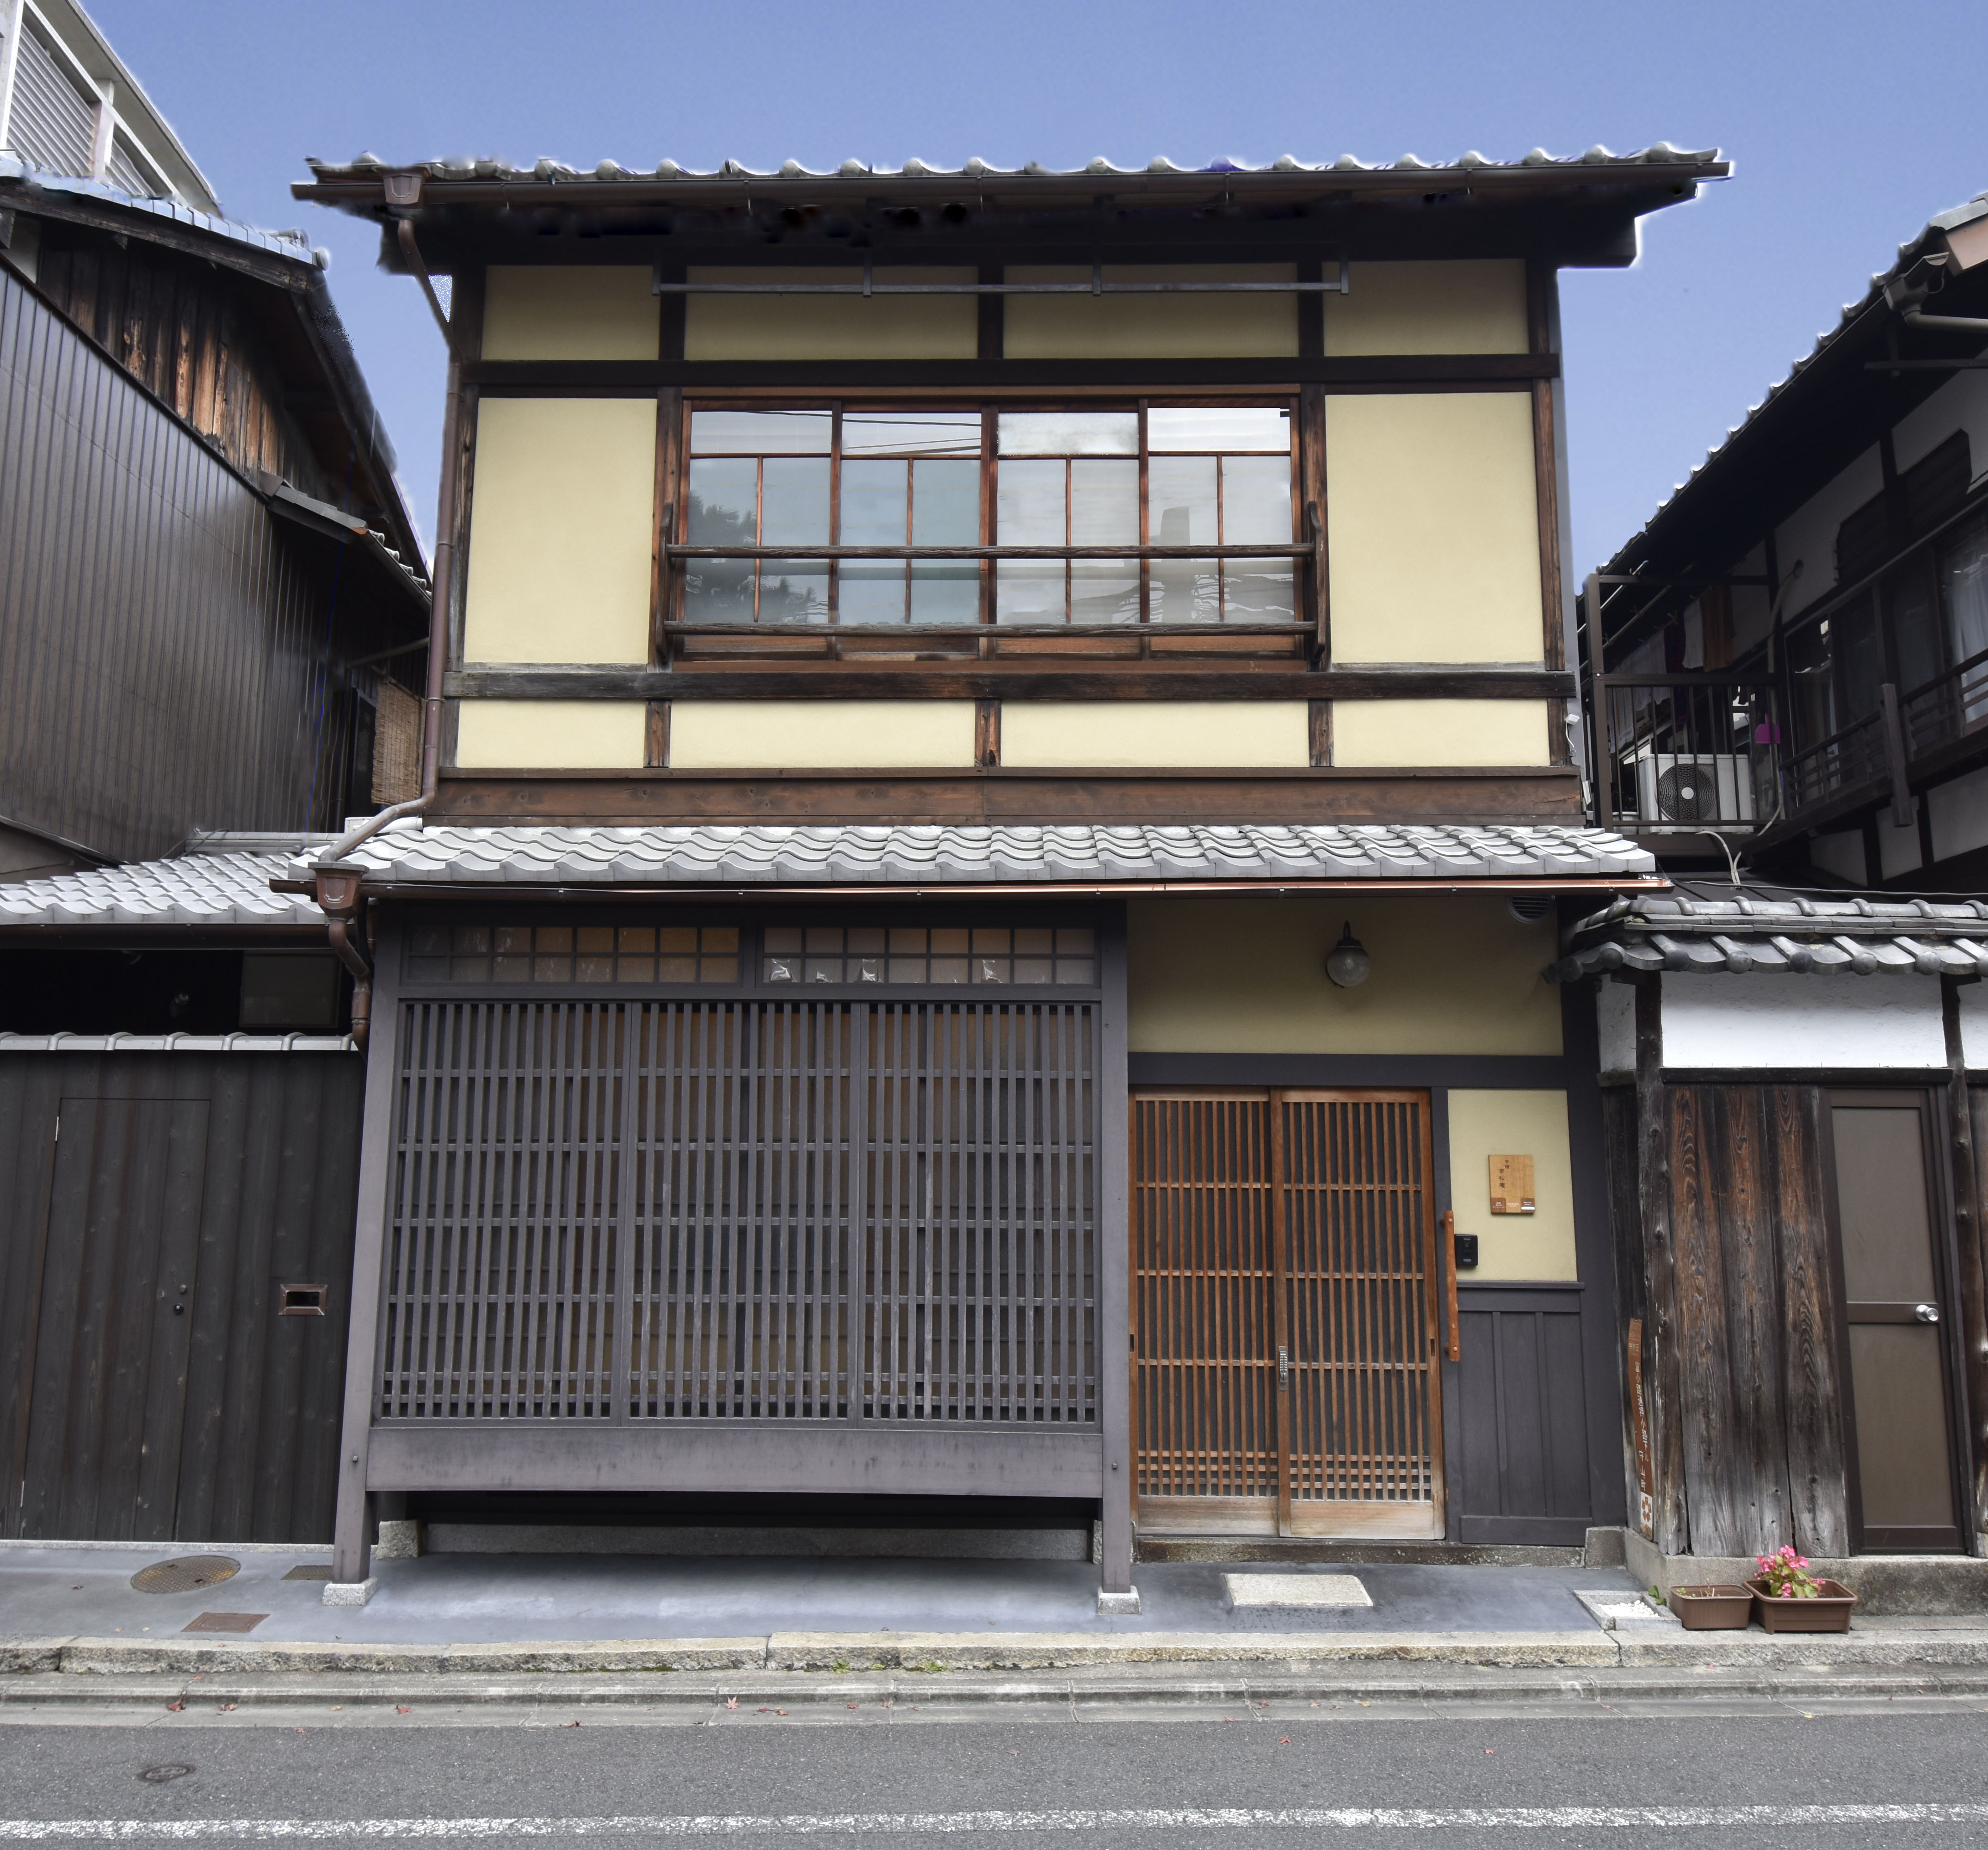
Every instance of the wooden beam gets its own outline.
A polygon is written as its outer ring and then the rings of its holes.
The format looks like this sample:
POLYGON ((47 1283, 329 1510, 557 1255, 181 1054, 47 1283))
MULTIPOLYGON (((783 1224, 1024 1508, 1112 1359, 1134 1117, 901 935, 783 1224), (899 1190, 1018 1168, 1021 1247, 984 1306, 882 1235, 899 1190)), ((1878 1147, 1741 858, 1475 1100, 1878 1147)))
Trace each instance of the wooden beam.
POLYGON ((991 663, 878 668, 863 661, 815 662, 801 669, 777 661, 763 667, 739 665, 661 668, 566 665, 468 667, 447 676, 445 691, 450 698, 526 699, 741 699, 1291 700, 1382 698, 1486 698, 1540 700, 1574 697, 1574 676, 1558 670, 1455 668, 1343 668, 1311 672, 1275 663, 1242 670, 1223 660, 1204 668, 1131 662, 1116 671, 1094 666, 1049 670, 1038 659, 1010 668, 991 663))
POLYGON ((1667 1554, 1688 1551, 1690 1537, 1684 1486, 1682 1385, 1669 1138, 1669 1099, 1662 1068, 1660 977, 1652 974, 1635 983, 1635 1039, 1639 1189, 1646 1300, 1645 1338, 1648 1352, 1645 1373, 1655 1484, 1654 1542, 1667 1554))
POLYGON ((946 391, 987 391, 991 396, 1038 394, 1046 388, 1064 394, 1117 397, 1232 388, 1290 392, 1307 383, 1339 391, 1525 390, 1536 380, 1560 376, 1558 356, 1503 353, 1340 357, 1308 354, 1259 359, 1150 359, 764 361, 605 360, 475 361, 465 365, 464 380, 501 393, 594 392, 646 394, 670 385, 693 394, 771 391, 825 394, 854 388, 894 396, 946 391))
POLYGON ((429 820, 560 824, 785 821, 795 823, 993 822, 1571 823, 1581 816, 1579 777, 1566 766, 1487 770, 1469 767, 1446 770, 1299 769, 1285 773, 1021 772, 997 768, 921 773, 833 772, 781 774, 658 771, 573 774, 528 770, 445 772, 429 820))

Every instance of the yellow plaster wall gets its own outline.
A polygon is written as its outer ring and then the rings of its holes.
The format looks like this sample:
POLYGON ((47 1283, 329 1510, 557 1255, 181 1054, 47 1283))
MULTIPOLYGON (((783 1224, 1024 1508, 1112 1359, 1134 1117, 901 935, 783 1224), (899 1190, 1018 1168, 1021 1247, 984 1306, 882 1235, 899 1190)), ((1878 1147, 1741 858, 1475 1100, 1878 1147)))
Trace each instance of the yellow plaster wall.
MULTIPOLYGON (((685 358, 692 361, 857 359, 973 359, 978 352, 977 299, 972 296, 692 296, 685 298, 685 358)), ((769 282, 786 281, 860 284, 861 269, 694 268, 688 274, 691 282, 769 282)), ((891 267, 874 270, 873 282, 972 282, 976 269, 891 267)))
MULTIPOLYGON (((1004 355, 1009 359, 1293 357, 1297 353, 1297 296, 1293 293, 1262 293, 1134 296, 1009 296, 1004 302, 1004 355)), ((1288 265, 1104 266, 1106 282, 1293 281, 1296 269, 1288 265)), ((1006 271, 1007 282, 1091 282, 1089 267, 1021 267, 1006 271)))
POLYGON ((1327 500, 1333 657, 1336 662, 1539 663, 1543 658, 1544 621, 1530 397, 1526 392, 1336 395, 1327 397, 1327 500))
POLYGON ((1501 895, 1443 895, 1350 891, 1336 894, 1161 895, 1128 900, 1130 1047, 1138 1052, 1558 1055, 1561 1051, 1559 994, 1540 974, 1557 953, 1553 922, 1526 925, 1513 918, 1501 895), (1325 957, 1347 922, 1372 956, 1373 975, 1357 989, 1338 989, 1324 975, 1325 957))
POLYGON ((1574 1281, 1578 1277, 1572 1195, 1567 1094, 1558 1090, 1452 1090, 1448 1094, 1452 1202, 1458 1233, 1479 1235, 1479 1263, 1474 1271, 1459 1272, 1459 1283, 1494 1280, 1574 1281), (1537 1212, 1531 1216, 1493 1216, 1489 1210, 1489 1156, 1528 1153, 1534 1158, 1537 1212))
POLYGON ((1001 763, 1006 768, 1304 768, 1310 763, 1308 712, 1304 702, 1002 702, 1001 712, 1001 763))
POLYGON ((1332 709, 1332 756, 1334 766, 1383 767, 1425 766, 1479 767, 1541 766, 1550 762, 1548 702, 1517 699, 1436 699, 1430 700, 1340 700, 1332 709))
POLYGON ((1351 265, 1348 295, 1325 295, 1325 352, 1332 356, 1525 353, 1529 349, 1525 265, 1523 259, 1493 259, 1356 262, 1351 265))
POLYGON ((669 761, 672 768, 769 770, 793 769, 932 769, 969 766, 974 763, 975 705, 972 701, 769 701, 675 702, 671 710, 669 761))
POLYGON ((651 291, 651 271, 644 266, 492 265, 485 272, 482 353, 487 361, 655 360, 659 352, 659 303, 651 291))
POLYGON ((647 660, 654 525, 657 404, 653 398, 485 398, 478 409, 465 616, 465 658, 470 662, 641 663, 647 660))
POLYGON ((455 763, 459 767, 540 770, 580 769, 641 769, 645 763, 647 745, 645 704, 622 702, 466 699, 459 702, 455 763))

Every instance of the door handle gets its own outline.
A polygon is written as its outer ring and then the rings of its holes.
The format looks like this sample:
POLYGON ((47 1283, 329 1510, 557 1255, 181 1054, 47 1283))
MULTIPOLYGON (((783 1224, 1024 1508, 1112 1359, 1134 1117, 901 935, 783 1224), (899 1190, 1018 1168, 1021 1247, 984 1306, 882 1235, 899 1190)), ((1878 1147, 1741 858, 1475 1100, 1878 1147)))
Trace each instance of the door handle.
POLYGON ((1460 1325, 1458 1306, 1455 1212, 1445 1210, 1442 1219, 1445 1246, 1446 1301, 1448 1332, 1445 1357, 1451 1361, 1460 1361, 1460 1325))
POLYGON ((1929 1325, 1938 1324, 1941 1319, 1938 1306, 1930 1303, 1919 1303, 1915 1307, 1915 1317, 1919 1323, 1929 1325))
POLYGON ((1278 1382, 1280 1389, 1288 1386, 1290 1366, 1288 1348, 1281 1345, 1278 1350, 1278 1382))

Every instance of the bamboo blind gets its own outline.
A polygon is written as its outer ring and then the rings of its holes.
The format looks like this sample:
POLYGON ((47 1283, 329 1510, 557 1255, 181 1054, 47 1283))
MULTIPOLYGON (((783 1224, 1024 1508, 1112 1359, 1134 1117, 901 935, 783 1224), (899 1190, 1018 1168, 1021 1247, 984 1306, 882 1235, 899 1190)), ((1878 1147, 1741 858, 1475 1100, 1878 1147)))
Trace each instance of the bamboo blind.
POLYGON ((1437 1493, 1440 1442, 1432 1283, 1435 1276, 1428 1100, 1420 1092, 1282 1093, 1144 1096, 1133 1101, 1131 1172, 1134 1401, 1138 1497, 1259 1508, 1281 1528, 1330 1528, 1332 1510, 1431 1503, 1437 1493))
POLYGON ((1091 1003, 803 1001, 413 1001, 403 1008, 377 1408, 381 1419, 890 1419, 1094 1424, 1097 1010, 1091 1003))

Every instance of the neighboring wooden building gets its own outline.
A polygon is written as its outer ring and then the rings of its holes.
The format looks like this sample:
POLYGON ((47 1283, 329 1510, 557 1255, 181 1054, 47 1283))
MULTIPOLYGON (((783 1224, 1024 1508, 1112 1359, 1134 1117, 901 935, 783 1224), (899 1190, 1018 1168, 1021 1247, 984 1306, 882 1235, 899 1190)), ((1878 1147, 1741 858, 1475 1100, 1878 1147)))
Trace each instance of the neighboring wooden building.
POLYGON ((540 1510, 595 1495, 858 1493, 1078 1500, 1102 1520, 1104 1605, 1130 1604, 1132 1532, 1570 1543, 1621 1515, 1617 1351, 1591 1013, 1546 985, 1553 901, 1651 885, 1649 857, 1585 824, 1564 551, 1557 269, 1631 260, 1636 221, 1726 171, 1712 157, 1655 151, 1443 167, 867 171, 322 165, 298 196, 378 220, 389 264, 451 278, 437 773, 418 820, 296 861, 374 989, 335 1576, 363 1594, 377 1500, 532 1495, 540 1510), (1476 1260, 1459 1278, 1440 1231, 1452 1213, 1476 1260))
POLYGON ((1649 1447, 1631 1482, 1642 1533, 1664 1554, 1741 1557, 1790 1542, 1810 1555, 1982 1552, 1988 1517, 1988 1335, 1976 1118, 1987 1064, 1973 986, 1988 969, 1988 196, 1939 216, 1587 589, 1582 644, 1599 819, 1655 851, 1680 891, 1591 916, 1555 974, 1598 999, 1624 1318, 1644 1375, 1649 1447))
POLYGON ((10 0, 0 15, 0 1535, 154 1541, 313 1541, 330 1533, 362 1066, 347 1027, 347 989, 315 908, 269 892, 285 856, 415 785, 419 676, 430 624, 425 566, 387 444, 326 289, 321 261, 296 233, 268 234, 228 221, 177 140, 80 9, 61 0, 10 0))

